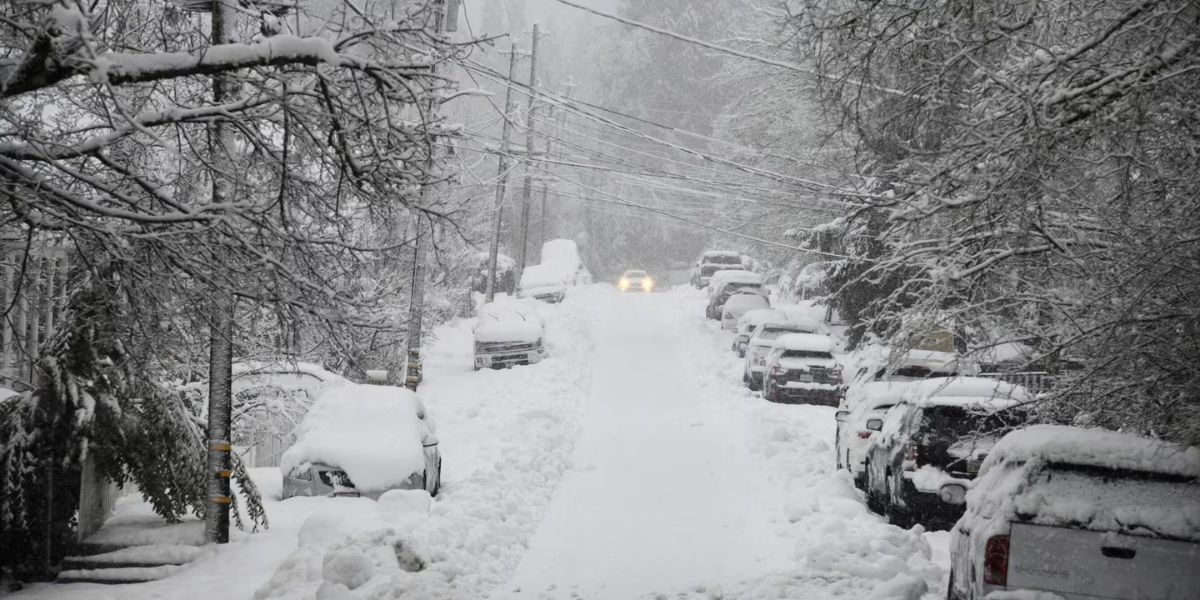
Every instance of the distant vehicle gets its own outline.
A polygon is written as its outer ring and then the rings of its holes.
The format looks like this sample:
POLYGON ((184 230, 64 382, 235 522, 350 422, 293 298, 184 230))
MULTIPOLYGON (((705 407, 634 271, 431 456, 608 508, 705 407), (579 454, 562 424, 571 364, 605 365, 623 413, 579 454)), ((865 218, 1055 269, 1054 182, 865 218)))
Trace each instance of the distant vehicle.
POLYGON ((764 287, 761 275, 743 270, 728 270, 720 272, 712 278, 708 286, 709 303, 706 309, 707 318, 715 320, 721 318, 721 309, 730 296, 740 291, 750 291, 766 296, 768 292, 764 287))
POLYGON ((493 303, 482 306, 477 322, 473 329, 474 345, 474 366, 476 370, 487 368, 497 369, 520 365, 535 364, 546 358, 547 352, 544 341, 544 324, 534 308, 524 302, 493 303))
POLYGON ((795 333, 781 336, 775 340, 773 349, 767 358, 763 385, 763 398, 773 402, 804 403, 837 406, 842 394, 842 370, 833 357, 833 341, 825 335, 795 333))
POLYGON ((1023 425, 1033 397, 1023 388, 988 378, 963 377, 929 379, 910 383, 899 403, 889 410, 878 433, 870 438, 865 465, 867 496, 872 508, 881 509, 892 523, 906 527, 917 521, 930 527, 946 527, 962 514, 961 503, 949 502, 939 494, 942 486, 948 483, 960 484, 965 489, 978 472, 980 465, 993 445, 1006 433, 1023 425))
POLYGON ((739 318, 735 327, 736 336, 733 341, 731 349, 740 357, 744 357, 749 340, 757 329, 765 322, 783 322, 788 320, 786 314, 781 311, 773 309, 753 309, 746 312, 739 318))
POLYGON ((708 285, 711 278, 717 271, 731 269, 741 270, 745 268, 743 257, 739 252, 731 251, 711 250, 705 252, 698 258, 692 271, 691 282, 697 289, 702 289, 708 285))
POLYGON ((391 489, 423 489, 435 496, 440 489, 441 457, 434 425, 418 395, 403 387, 357 384, 350 384, 332 388, 321 393, 293 434, 294 441, 283 455, 280 467, 283 479, 283 499, 299 496, 365 496, 374 498, 391 489))
POLYGON ((622 292, 631 291, 653 292, 655 283, 648 273, 642 270, 632 269, 624 272, 618 282, 618 287, 622 292))
POLYGON ((571 240, 558 239, 548 241, 543 245, 540 264, 527 266, 522 272, 518 288, 518 297, 531 298, 551 303, 560 302, 565 296, 568 289, 574 286, 591 283, 591 276, 583 265, 575 242, 571 240))
MULTIPOLYGON (((947 599, 952 600, 980 600, 997 591, 1015 592, 1007 597, 1134 600, 1194 600, 1200 597, 1200 450, 1103 430, 1047 425, 1039 425, 1010 433, 996 444, 966 496, 966 512, 953 528, 950 537, 951 570, 947 599)), ((961 496, 961 489, 946 494, 961 496)))
POLYGON ((837 425, 835 441, 836 468, 849 470, 857 488, 865 490, 866 484, 865 459, 870 440, 881 428, 888 409, 898 404, 909 383, 900 381, 876 381, 850 389, 836 415, 837 425))
POLYGON ((749 310, 770 308, 770 302, 768 297, 748 291, 741 291, 731 295, 723 305, 721 311, 721 330, 735 330, 738 321, 743 314, 749 310))
POLYGON ((761 391, 768 356, 773 349, 775 340, 790 333, 815 333, 814 329, 809 325, 792 321, 765 322, 755 332, 748 342, 745 357, 743 380, 752 391, 761 391))

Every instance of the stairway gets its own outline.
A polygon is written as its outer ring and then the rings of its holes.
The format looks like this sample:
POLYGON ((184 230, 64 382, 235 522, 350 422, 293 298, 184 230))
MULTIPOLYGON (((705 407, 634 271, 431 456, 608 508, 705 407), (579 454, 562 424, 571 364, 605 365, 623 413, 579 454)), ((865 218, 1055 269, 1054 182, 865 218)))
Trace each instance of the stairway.
POLYGON ((190 562, 209 550, 196 545, 176 544, 154 544, 123 546, 114 544, 84 542, 81 546, 79 555, 64 559, 63 568, 56 580, 61 583, 92 583, 115 584, 138 583, 162 579, 184 570, 190 562))

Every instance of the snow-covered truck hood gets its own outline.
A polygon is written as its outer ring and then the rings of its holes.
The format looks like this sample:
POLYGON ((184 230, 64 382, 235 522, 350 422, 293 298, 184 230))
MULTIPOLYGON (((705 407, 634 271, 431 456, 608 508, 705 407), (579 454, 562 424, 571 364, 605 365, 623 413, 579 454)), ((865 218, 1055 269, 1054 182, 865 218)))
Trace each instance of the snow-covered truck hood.
POLYGON ((791 370, 807 370, 813 368, 817 368, 832 369, 838 365, 834 359, 808 358, 796 357, 782 357, 777 360, 777 364, 782 367, 791 370))
POLYGON ((546 290, 555 290, 564 288, 574 284, 576 275, 576 267, 568 262, 555 262, 529 266, 523 271, 519 286, 521 295, 528 295, 546 290))
POLYGON ((473 330, 474 341, 484 343, 521 342, 534 343, 543 336, 543 327, 539 321, 532 319, 523 319, 517 317, 495 320, 482 318, 473 330))
POLYGON ((417 416, 421 405, 419 396, 403 387, 351 384, 330 389, 318 398, 294 433, 296 442, 283 453, 280 464, 281 472, 286 475, 307 464, 319 463, 343 469, 359 491, 384 491, 400 485, 425 467, 423 441, 429 427, 417 416))

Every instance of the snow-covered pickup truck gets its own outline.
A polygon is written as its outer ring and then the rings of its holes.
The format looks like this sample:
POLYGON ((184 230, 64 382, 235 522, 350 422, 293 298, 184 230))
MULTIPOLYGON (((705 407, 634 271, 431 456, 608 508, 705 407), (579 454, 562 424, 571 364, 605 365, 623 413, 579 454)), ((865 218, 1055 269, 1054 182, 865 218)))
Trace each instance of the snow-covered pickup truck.
POLYGON ((487 368, 499 369, 519 365, 526 365, 538 363, 547 356, 544 340, 544 324, 532 306, 519 302, 486 304, 481 308, 478 320, 473 329, 474 347, 474 366, 476 370, 487 368))
POLYGON ((440 488, 441 458, 434 425, 418 395, 403 387, 357 384, 347 384, 323 391, 292 435, 294 441, 281 458, 282 494, 284 499, 296 496, 365 496, 374 498, 391 489, 422 489, 435 496, 440 488))
POLYGON ((967 600, 1000 598, 1153 600, 1194 600, 1200 597, 1200 450, 1108 431, 1041 424, 1008 434, 993 447, 966 499, 967 510, 951 531, 949 600, 967 600))

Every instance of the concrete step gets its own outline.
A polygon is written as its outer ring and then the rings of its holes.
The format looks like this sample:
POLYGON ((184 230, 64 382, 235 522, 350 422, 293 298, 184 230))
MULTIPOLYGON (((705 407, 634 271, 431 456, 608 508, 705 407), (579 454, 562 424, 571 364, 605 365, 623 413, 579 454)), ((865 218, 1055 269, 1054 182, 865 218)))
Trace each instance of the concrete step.
POLYGON ((96 554, 82 554, 64 559, 63 570, 56 579, 60 582, 125 583, 152 581, 172 575, 209 550, 198 546, 170 544, 154 544, 124 547, 96 554))
POLYGON ((59 573, 56 581, 60 583, 84 583, 119 584, 140 583, 159 580, 175 574, 185 569, 187 565, 164 565, 152 567, 130 567, 91 569, 65 570, 59 573))

